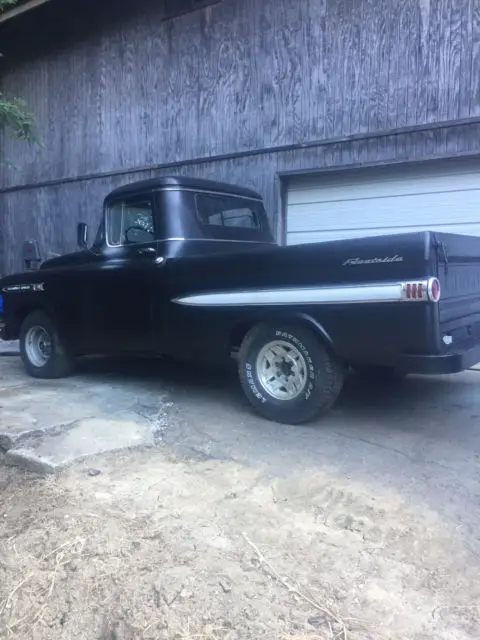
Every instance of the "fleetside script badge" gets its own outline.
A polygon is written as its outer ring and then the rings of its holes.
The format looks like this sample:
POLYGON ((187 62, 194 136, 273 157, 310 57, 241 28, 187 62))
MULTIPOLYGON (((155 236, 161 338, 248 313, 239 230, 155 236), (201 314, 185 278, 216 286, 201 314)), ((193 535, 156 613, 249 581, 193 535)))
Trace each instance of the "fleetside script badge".
POLYGON ((404 260, 403 256, 395 255, 394 256, 379 258, 381 257, 376 257, 364 259, 357 257, 353 258, 349 258, 342 263, 342 266, 357 266, 375 264, 397 263, 405 261, 404 260))

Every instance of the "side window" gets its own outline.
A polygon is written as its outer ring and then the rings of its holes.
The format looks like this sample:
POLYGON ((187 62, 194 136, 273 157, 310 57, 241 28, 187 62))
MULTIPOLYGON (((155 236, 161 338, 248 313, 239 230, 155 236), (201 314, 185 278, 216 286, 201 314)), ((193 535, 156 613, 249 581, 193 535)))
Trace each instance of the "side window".
POLYGON ((106 215, 106 227, 107 241, 110 246, 119 246, 151 242, 155 239, 154 231, 153 210, 153 205, 151 200, 126 200, 116 202, 107 208, 106 215))
POLYGON ((196 194, 196 200, 197 214, 203 224, 218 227, 228 227, 252 229, 256 230, 259 229, 259 222, 258 217, 255 211, 256 206, 256 202, 240 198, 227 196, 219 196, 203 194, 196 194))

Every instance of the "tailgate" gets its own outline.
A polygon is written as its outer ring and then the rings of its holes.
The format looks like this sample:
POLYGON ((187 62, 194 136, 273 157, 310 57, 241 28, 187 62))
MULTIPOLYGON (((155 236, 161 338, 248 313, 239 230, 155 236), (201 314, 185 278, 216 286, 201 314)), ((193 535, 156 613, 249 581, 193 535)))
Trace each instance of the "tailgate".
POLYGON ((480 341, 480 237, 445 234, 438 233, 433 235, 437 261, 438 275, 441 285, 441 295, 439 303, 439 318, 441 337, 448 335, 452 337, 451 349, 454 349, 460 343, 480 341))

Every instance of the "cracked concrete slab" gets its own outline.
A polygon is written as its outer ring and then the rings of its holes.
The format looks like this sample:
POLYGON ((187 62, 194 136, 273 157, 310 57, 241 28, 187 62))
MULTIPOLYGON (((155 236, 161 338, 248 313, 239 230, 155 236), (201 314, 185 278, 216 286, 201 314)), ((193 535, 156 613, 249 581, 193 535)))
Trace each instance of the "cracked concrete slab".
POLYGON ((91 398, 79 403, 75 393, 68 389, 61 390, 47 384, 38 384, 32 383, 0 389, 0 409, 1 413, 0 434, 0 448, 9 449, 30 435, 44 433, 58 425, 67 424, 79 419, 89 417, 98 407, 93 407, 91 398))
POLYGON ((36 433, 43 433, 62 425, 93 416, 110 416, 116 412, 128 410, 132 406, 138 404, 137 394, 128 389, 121 390, 107 383, 81 381, 75 378, 59 381, 41 381, 25 379, 24 373, 24 384, 0 389, 0 409, 1 413, 0 432, 0 446, 7 450, 29 435, 36 433))
POLYGON ((111 375, 108 370, 96 369, 89 375, 83 375, 81 369, 77 375, 61 380, 38 380, 27 377, 19 357, 4 357, 0 352, 0 450, 5 451, 5 463, 18 465, 42 473, 55 471, 80 458, 131 447, 149 446, 162 437, 167 423, 166 413, 169 407, 165 392, 154 385, 125 383, 122 379, 111 375))
POLYGON ((0 340, 0 354, 5 355, 17 355, 19 352, 19 341, 6 341, 0 340))
POLYGON ((154 442, 154 436, 149 421, 132 412, 117 413, 113 418, 98 417, 88 418, 79 420, 67 426, 63 425, 58 428, 28 438, 17 447, 8 450, 5 455, 5 460, 7 464, 19 465, 31 471, 44 474, 59 471, 75 461, 91 456, 119 450, 142 446, 152 446, 154 442))

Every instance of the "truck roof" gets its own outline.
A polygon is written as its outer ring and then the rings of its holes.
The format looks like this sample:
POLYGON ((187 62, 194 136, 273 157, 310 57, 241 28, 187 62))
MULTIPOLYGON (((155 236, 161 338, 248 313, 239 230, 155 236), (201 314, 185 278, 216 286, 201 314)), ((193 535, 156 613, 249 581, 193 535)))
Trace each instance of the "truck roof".
POLYGON ((176 187, 192 189, 227 193, 250 198, 263 199, 258 193, 250 189, 228 183, 182 176, 163 176, 154 178, 130 183, 122 186, 114 190, 107 196, 107 200, 113 197, 132 195, 141 191, 159 190, 166 187, 176 187))

